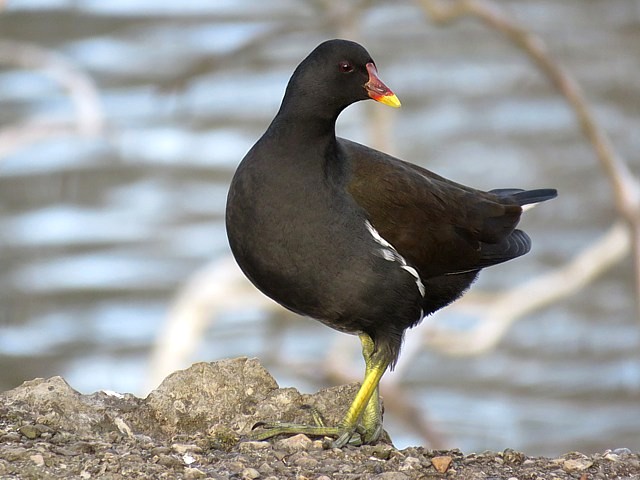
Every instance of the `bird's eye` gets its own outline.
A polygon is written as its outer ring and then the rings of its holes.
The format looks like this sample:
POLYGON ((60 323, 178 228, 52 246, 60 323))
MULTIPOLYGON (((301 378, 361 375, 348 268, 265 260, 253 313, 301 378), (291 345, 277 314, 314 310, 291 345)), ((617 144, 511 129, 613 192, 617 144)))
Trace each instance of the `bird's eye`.
POLYGON ((339 64, 339 68, 340 72, 345 73, 349 73, 353 71, 354 67, 350 62, 346 61, 341 61, 339 64))

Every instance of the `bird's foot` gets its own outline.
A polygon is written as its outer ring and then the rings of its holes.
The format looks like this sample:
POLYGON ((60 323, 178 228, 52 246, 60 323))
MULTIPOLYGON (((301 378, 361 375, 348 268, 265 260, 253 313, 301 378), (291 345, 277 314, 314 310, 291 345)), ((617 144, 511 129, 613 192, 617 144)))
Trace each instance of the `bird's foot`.
POLYGON ((248 437, 249 440, 265 440, 278 435, 289 434, 287 435, 300 434, 304 434, 309 436, 330 437, 336 438, 330 445, 335 448, 341 448, 348 444, 355 446, 359 446, 364 444, 373 443, 379 439, 383 431, 381 424, 371 431, 367 431, 362 425, 350 426, 337 426, 333 427, 324 425, 311 425, 277 422, 260 422, 253 426, 253 431, 248 437))

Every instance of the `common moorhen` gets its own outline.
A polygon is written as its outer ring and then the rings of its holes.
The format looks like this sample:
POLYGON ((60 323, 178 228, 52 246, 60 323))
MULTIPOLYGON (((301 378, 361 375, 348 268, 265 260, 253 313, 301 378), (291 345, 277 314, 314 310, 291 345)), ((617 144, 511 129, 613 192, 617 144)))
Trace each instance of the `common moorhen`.
POLYGON ((316 47, 295 70, 289 82, 280 109, 267 130, 242 160, 232 181, 227 199, 226 224, 231 249, 242 271, 258 289, 288 309, 320 321, 337 330, 360 335, 366 368, 362 385, 340 425, 334 426, 272 423, 253 433, 253 438, 263 439, 283 433, 336 436, 335 445, 376 442, 382 431, 378 384, 385 371, 397 362, 405 330, 461 296, 473 282, 482 268, 508 261, 530 251, 530 239, 523 231, 515 229, 525 206, 550 199, 558 193, 553 189, 530 190, 501 189, 484 192, 453 182, 420 167, 335 135, 335 122, 344 107, 369 98, 397 108, 401 105, 394 93, 379 79, 374 61, 361 45, 347 40, 329 40, 316 47))

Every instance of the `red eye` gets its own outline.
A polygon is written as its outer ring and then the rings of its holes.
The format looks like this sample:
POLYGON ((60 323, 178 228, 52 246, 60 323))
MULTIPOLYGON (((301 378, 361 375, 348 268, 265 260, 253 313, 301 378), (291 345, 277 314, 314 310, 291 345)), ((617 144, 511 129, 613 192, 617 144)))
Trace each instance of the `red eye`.
POLYGON ((341 61, 339 64, 339 68, 340 72, 345 73, 349 73, 353 71, 354 67, 350 62, 346 61, 341 61))

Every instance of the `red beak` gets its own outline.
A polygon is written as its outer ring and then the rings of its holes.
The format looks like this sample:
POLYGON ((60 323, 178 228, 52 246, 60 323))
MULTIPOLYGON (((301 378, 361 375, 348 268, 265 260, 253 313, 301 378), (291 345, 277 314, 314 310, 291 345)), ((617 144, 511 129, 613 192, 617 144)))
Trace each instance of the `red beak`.
POLYGON ((378 76, 377 69, 373 63, 367 63, 366 67, 369 74, 369 80, 364 86, 370 98, 387 105, 397 108, 401 106, 401 104, 396 95, 382 82, 378 76))

